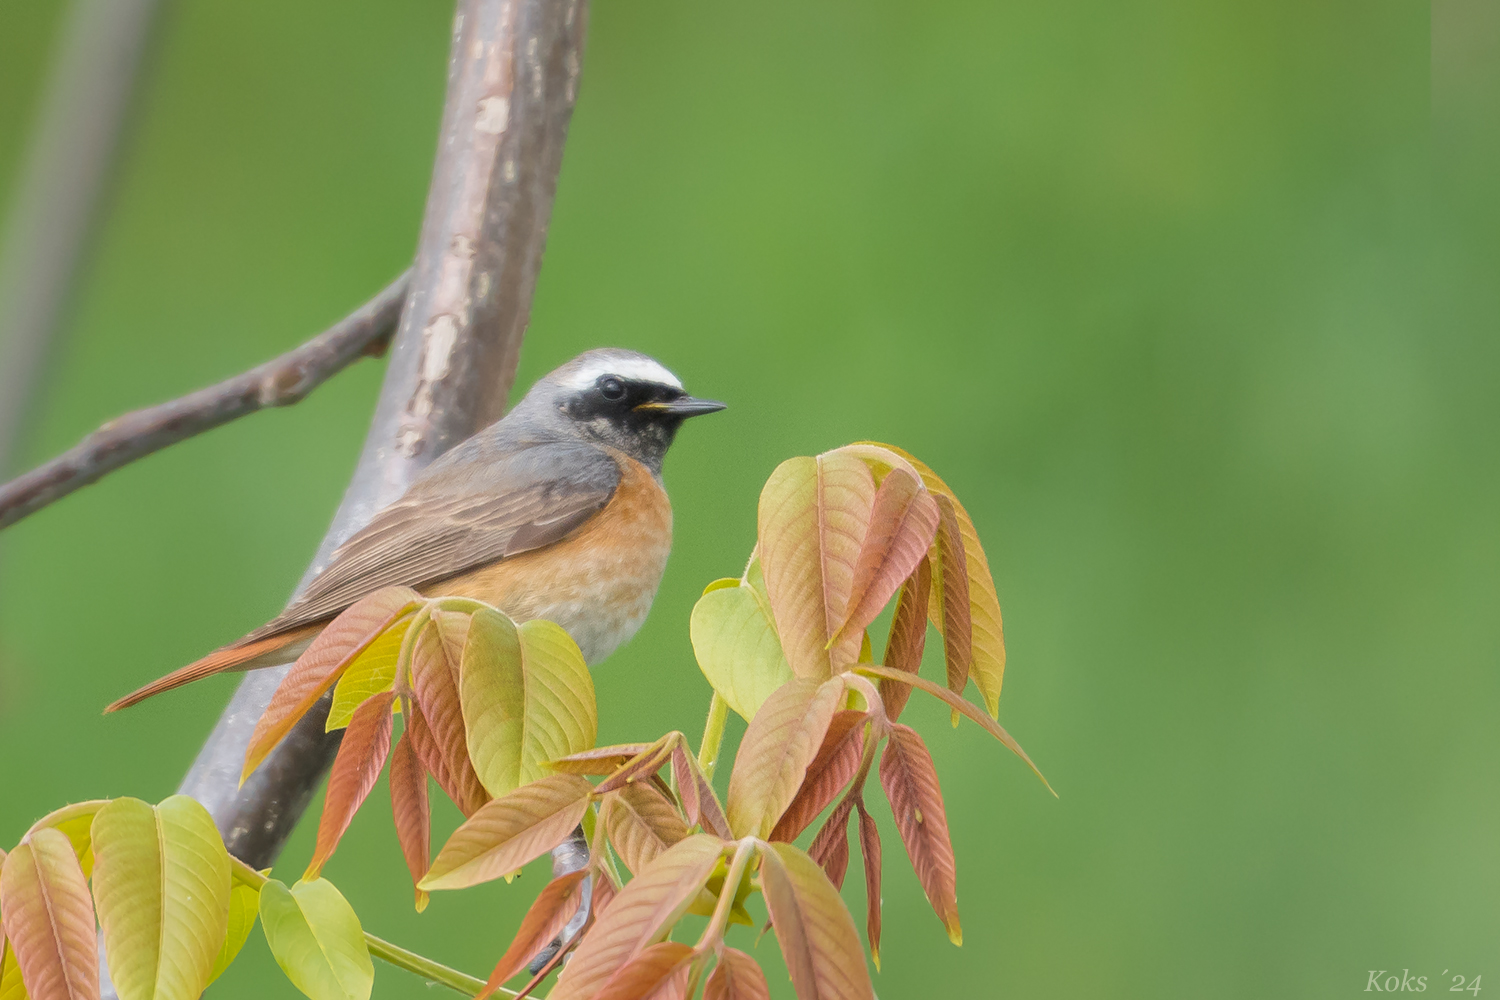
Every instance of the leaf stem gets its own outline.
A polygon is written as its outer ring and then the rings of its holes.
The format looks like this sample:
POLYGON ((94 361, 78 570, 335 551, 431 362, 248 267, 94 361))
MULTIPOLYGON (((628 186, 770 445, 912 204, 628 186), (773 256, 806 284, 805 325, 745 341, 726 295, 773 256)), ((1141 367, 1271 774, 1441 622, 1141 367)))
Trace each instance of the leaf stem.
POLYGON ((747 837, 738 842, 717 903, 709 924, 698 941, 695 949, 702 954, 717 940, 721 939, 725 931, 733 904, 746 869, 756 846, 755 839, 747 837))
POLYGON ((698 756, 699 765, 708 780, 712 780, 723 739, 727 719, 728 703, 715 691, 712 697, 703 738, 698 756))
MULTIPOLYGON (((477 996, 486 986, 484 981, 424 957, 366 932, 364 936, 370 954, 375 957, 419 976, 428 981, 442 985, 469 997, 477 996)), ((516 997, 516 992, 500 987, 497 992, 516 997)))

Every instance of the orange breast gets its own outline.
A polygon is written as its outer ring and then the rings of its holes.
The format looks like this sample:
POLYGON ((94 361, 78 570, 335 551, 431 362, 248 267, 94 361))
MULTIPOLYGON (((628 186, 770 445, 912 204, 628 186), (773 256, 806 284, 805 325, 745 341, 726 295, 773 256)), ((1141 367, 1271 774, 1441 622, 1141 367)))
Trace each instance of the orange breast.
POLYGON ((539 618, 555 621, 570 633, 590 664, 600 661, 636 632, 651 607, 670 551, 672 520, 668 496, 648 469, 622 453, 611 452, 621 471, 621 480, 608 505, 564 541, 421 587, 424 596, 463 596, 495 605, 518 622, 539 618))

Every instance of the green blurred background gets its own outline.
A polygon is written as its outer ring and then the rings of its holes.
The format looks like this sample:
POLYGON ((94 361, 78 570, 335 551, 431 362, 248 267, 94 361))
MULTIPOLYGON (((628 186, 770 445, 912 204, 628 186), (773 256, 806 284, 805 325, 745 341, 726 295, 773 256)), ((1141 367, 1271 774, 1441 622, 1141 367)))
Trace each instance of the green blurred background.
MULTIPOLYGON (((1415 3, 1015 2, 598 0, 520 384, 592 345, 645 349, 732 409, 687 429, 667 464, 678 538, 654 614, 636 639, 596 673, 606 742, 699 728, 709 694, 687 642, 687 615, 703 583, 742 568, 761 482, 780 459, 870 437, 901 443, 945 475, 972 511, 995 567, 1011 654, 1000 716, 1061 792, 1058 800, 974 726, 951 730, 933 703, 913 703, 939 766, 958 855, 965 947, 954 951, 924 901, 883 805, 876 809, 886 838, 884 997, 1336 997, 1364 991, 1368 969, 1500 980, 1497 623, 1497 386, 1494 95, 1483 70, 1500 27, 1474 0, 1454 1, 1445 35, 1415 3)), ((379 289, 412 255, 437 133, 452 5, 446 0, 179 0, 164 23, 111 199, 21 454, 28 465, 64 449, 105 418, 228 376, 299 342, 379 289)), ((0 535, 0 842, 67 799, 170 794, 236 682, 219 678, 106 720, 98 709, 111 698, 247 630, 278 610, 323 533, 358 453, 383 368, 365 361, 295 408, 258 415, 138 463, 0 535)), ((478 974, 496 957, 542 876, 439 897, 418 917, 379 789, 328 870, 373 931, 478 974)), ((57 0, 0 0, 0 185, 14 178, 62 10, 57 0)), ((258 935, 210 997, 294 996, 258 935)), ((431 996, 413 976, 382 967, 376 997, 431 996)), ((306 823, 284 855, 290 877, 310 855, 306 823)), ((792 995, 765 941, 777 997, 792 995)), ((845 895, 860 914, 864 887, 854 876, 845 895)))

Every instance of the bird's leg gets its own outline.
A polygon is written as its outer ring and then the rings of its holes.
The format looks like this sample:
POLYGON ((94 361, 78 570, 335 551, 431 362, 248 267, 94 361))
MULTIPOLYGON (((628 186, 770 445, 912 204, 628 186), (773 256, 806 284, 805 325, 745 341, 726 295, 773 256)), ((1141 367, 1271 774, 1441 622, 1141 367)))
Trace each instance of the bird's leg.
MULTIPOLYGON (((528 971, 534 975, 552 959, 562 947, 579 933, 587 919, 591 907, 592 879, 586 879, 583 884, 583 897, 578 910, 554 940, 541 950, 529 964, 528 971)), ((589 846, 581 824, 570 835, 567 839, 552 850, 554 878, 586 868, 589 861, 589 846)))

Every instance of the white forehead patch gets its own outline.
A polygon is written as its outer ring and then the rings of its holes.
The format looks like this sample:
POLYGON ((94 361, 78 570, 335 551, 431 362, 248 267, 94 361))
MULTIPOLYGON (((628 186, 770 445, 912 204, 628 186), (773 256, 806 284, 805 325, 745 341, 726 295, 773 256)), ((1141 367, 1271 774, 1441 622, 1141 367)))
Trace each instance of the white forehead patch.
POLYGON ((591 360, 569 376, 563 384, 569 388, 580 390, 591 388, 602 375, 616 375, 623 379, 650 382, 670 386, 682 391, 683 387, 678 378, 656 361, 643 357, 605 357, 591 360))

